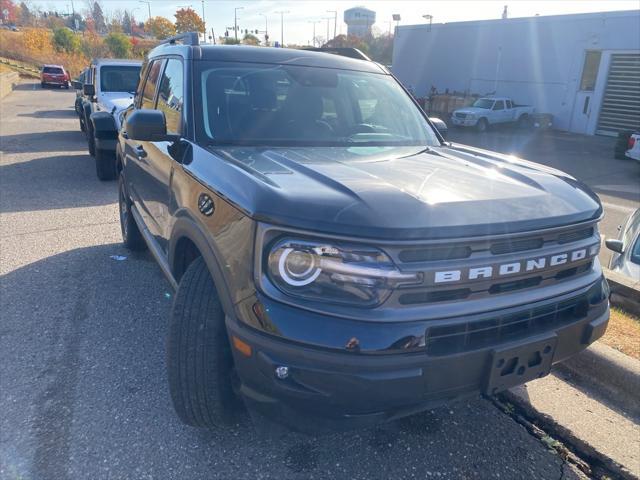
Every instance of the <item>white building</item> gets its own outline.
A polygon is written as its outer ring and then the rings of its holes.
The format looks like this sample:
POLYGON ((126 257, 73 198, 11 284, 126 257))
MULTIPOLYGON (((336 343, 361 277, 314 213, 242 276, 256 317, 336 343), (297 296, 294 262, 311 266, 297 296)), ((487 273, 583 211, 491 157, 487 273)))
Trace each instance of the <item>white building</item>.
POLYGON ((482 95, 494 92, 498 95, 511 97, 518 103, 533 105, 537 112, 553 113, 555 128, 578 133, 593 134, 614 134, 623 129, 640 129, 640 10, 631 11, 492 20, 426 25, 400 26, 395 39, 393 57, 393 70, 397 77, 420 96, 427 95, 433 85, 440 93, 446 90, 482 95))
POLYGON ((355 7, 344 11, 344 22, 348 25, 347 34, 350 36, 365 37, 371 35, 371 28, 376 19, 376 14, 375 12, 363 7, 355 7))

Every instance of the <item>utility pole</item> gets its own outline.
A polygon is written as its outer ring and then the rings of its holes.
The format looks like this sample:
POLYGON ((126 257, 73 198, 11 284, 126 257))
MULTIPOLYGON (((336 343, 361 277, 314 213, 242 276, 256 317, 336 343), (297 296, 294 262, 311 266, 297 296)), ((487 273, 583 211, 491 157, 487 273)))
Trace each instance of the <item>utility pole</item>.
POLYGON ((308 23, 312 23, 313 25, 313 47, 316 47, 316 24, 321 22, 321 20, 317 20, 313 21, 309 21, 308 23))
POLYGON ((284 25, 283 18, 284 14, 286 14, 290 12, 288 11, 278 11, 274 13, 280 14, 281 18, 281 48, 284 48, 284 25))
POLYGON ((203 39, 204 43, 208 43, 206 41, 206 31, 205 12, 205 2, 206 1, 202 0, 202 19, 204 27, 203 30, 203 39))
MULTIPOLYGON (((333 13, 334 15, 334 25, 333 38, 335 38, 337 34, 337 13, 339 12, 335 11, 327 10, 327 13, 333 13)), ((327 41, 329 40, 328 38, 327 41)))
POLYGON ((234 10, 234 26, 235 40, 238 41, 238 36, 237 17, 237 12, 238 10, 242 10, 245 7, 235 7, 234 10))
POLYGON ((265 45, 268 46, 269 46, 268 25, 268 18, 266 14, 264 14, 260 13, 259 15, 263 16, 265 19, 265 45))
POLYGON ((151 7, 150 9, 151 1, 149 0, 137 0, 140 2, 138 3, 143 3, 147 4, 148 8, 148 14, 149 20, 151 17, 151 7))
POLYGON ((325 18, 327 22, 327 31, 326 40, 325 42, 326 44, 329 40, 330 32, 329 20, 333 19, 331 18, 333 17, 325 17, 325 18))
POLYGON ((75 12, 73 0, 71 0, 72 13, 72 17, 73 29, 75 32, 77 29, 77 21, 75 16, 75 12))

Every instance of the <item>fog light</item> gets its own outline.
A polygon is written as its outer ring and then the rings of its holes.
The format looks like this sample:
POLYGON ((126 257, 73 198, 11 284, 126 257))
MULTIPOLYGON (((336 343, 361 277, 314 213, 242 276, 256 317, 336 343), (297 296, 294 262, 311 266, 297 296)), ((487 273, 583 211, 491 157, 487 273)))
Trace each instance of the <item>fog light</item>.
POLYGON ((284 366, 280 366, 275 369, 275 374, 278 379, 285 379, 289 376, 289 371, 288 367, 284 366))

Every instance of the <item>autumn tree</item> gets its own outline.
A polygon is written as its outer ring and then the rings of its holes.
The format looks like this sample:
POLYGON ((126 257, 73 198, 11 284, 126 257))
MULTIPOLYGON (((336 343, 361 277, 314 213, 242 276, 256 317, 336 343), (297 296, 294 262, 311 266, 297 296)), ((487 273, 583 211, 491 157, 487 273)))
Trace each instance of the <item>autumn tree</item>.
POLYGON ((153 17, 147 20, 145 24, 145 31, 152 34, 156 38, 162 40, 171 36, 176 33, 176 29, 174 25, 167 19, 163 17, 157 16, 158 17, 153 17))
POLYGON ((18 15, 20 14, 19 10, 16 6, 12 0, 0 0, 0 19, 2 19, 4 23, 15 23, 18 15))
POLYGON ((205 30, 205 24, 201 18, 193 9, 188 7, 189 8, 182 8, 175 13, 176 20, 175 24, 175 28, 178 33, 182 33, 194 31, 203 33, 205 30))

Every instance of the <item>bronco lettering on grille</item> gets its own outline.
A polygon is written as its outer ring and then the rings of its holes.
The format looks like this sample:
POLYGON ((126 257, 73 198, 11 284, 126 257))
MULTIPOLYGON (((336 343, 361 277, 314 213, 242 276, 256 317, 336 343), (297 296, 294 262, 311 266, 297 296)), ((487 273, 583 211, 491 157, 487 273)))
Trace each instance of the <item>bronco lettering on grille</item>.
POLYGON ((576 262, 585 259, 588 255, 592 256, 587 248, 583 248, 577 250, 513 262, 476 267, 463 270, 454 270, 438 271, 434 272, 434 283, 456 282, 461 281, 487 279, 521 273, 532 272, 559 266, 565 264, 576 262))

